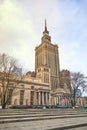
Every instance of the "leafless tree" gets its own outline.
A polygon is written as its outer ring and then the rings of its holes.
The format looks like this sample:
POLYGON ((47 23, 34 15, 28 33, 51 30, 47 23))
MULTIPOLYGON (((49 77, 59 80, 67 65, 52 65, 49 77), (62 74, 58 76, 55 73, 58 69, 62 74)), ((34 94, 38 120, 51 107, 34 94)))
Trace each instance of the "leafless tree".
POLYGON ((84 92, 87 87, 87 77, 83 74, 80 72, 71 72, 71 85, 73 92, 73 100, 74 100, 73 104, 75 107, 76 103, 76 90, 80 88, 81 88, 81 92, 82 90, 81 94, 84 92))
POLYGON ((7 106, 11 100, 13 93, 13 91, 16 87, 21 81, 22 80, 22 76, 20 76, 16 74, 15 75, 14 67, 19 65, 17 65, 17 60, 10 56, 5 54, 0 54, 0 90, 1 88, 0 92, 1 104, 3 109, 6 108, 6 104, 7 106))

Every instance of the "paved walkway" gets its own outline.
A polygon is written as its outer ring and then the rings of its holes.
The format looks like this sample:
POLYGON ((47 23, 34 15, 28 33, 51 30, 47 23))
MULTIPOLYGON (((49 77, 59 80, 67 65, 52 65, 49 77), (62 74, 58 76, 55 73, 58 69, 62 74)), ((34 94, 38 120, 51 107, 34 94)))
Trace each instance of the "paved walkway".
MULTIPOLYGON (((59 119, 45 120, 34 121, 30 122, 32 121, 28 122, 30 121, 24 122, 18 122, 12 123, 0 124, 0 130, 47 130, 48 128, 48 130, 52 129, 55 130, 55 128, 58 128, 63 127, 76 125, 81 124, 86 124, 87 122, 87 117, 82 117, 80 118, 73 118, 59 119)), ((82 130, 84 129, 81 127, 80 126, 79 130, 81 129, 82 130)), ((87 130, 87 126, 86 129, 87 130)), ((71 128, 70 130, 72 130, 71 128)), ((77 128, 76 130, 78 130, 77 128)))
POLYGON ((5 110, 1 112, 0 110, 0 121, 2 121, 0 125, 0 130, 87 130, 87 111, 81 110, 73 110, 75 111, 71 110, 28 110, 24 109, 26 110, 5 110), (18 120, 13 123, 7 122, 4 123, 3 121, 5 120, 16 120, 16 119, 18 120), (32 117, 32 119, 37 118, 37 114, 39 119, 40 120, 35 119, 37 120, 27 120, 26 115, 27 115, 31 116, 27 118, 31 119, 32 117), (52 119, 51 118, 50 120, 48 115, 49 113, 50 117, 54 117, 52 119), (21 119, 25 118, 26 121, 24 121, 21 119), (58 116, 61 118, 54 118, 55 117, 58 116), (45 118, 45 120, 41 120, 41 118, 45 118), (21 118, 19 118, 15 117, 18 116, 21 118), (19 120, 20 122, 17 121, 19 120), (24 116, 22 117, 20 116, 24 116), (68 119, 67 117, 68 115, 68 119), (46 119, 47 117, 48 119, 46 119), (56 116, 55 115, 56 113, 56 116), (36 117, 33 117, 34 116, 36 117), (5 118, 6 116, 6 119, 5 118), (11 117, 13 118, 10 118, 11 117))

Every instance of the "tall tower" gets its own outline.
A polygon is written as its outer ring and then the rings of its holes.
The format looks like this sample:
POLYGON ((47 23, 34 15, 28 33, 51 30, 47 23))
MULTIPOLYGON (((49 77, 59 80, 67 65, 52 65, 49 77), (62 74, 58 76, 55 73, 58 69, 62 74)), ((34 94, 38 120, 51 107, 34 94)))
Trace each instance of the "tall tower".
POLYGON ((51 86, 51 90, 53 90, 59 87, 59 74, 60 70, 59 63, 59 57, 58 46, 51 43, 51 36, 49 34, 49 30, 48 32, 47 28, 46 19, 45 22, 45 27, 43 33, 43 35, 41 39, 41 44, 35 48, 35 68, 36 74, 38 69, 40 70, 41 67, 45 68, 44 67, 51 69, 50 70, 50 78, 51 86))

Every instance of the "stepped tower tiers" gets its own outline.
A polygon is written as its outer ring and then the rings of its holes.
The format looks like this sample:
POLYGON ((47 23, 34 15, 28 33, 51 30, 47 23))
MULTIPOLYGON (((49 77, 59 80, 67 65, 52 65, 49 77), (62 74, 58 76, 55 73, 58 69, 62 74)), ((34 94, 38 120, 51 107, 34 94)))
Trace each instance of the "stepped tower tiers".
MULTIPOLYGON (((48 75, 50 75, 50 81, 49 81, 51 85, 51 90, 53 90, 59 87, 59 75, 60 69, 59 62, 59 58, 58 45, 52 44, 51 41, 51 35, 50 37, 49 32, 47 29, 46 19, 45 22, 45 27, 43 33, 43 35, 41 39, 41 44, 35 48, 35 69, 37 76, 38 74, 38 70, 43 67, 44 69, 42 70, 47 70, 48 68, 48 75)), ((46 75, 42 76, 45 78, 46 78, 46 75)))

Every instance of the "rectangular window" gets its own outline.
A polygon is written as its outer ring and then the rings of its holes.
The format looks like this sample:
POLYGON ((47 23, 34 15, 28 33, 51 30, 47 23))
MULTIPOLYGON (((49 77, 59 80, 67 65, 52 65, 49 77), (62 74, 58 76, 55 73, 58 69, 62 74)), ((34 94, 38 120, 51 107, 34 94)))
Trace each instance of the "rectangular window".
POLYGON ((30 100, 30 105, 34 105, 34 91, 31 91, 30 100))
POLYGON ((24 90, 20 90, 20 105, 23 105, 24 95, 24 90))
POLYGON ((12 97, 13 89, 8 89, 7 93, 8 105, 12 104, 11 103, 12 97))

